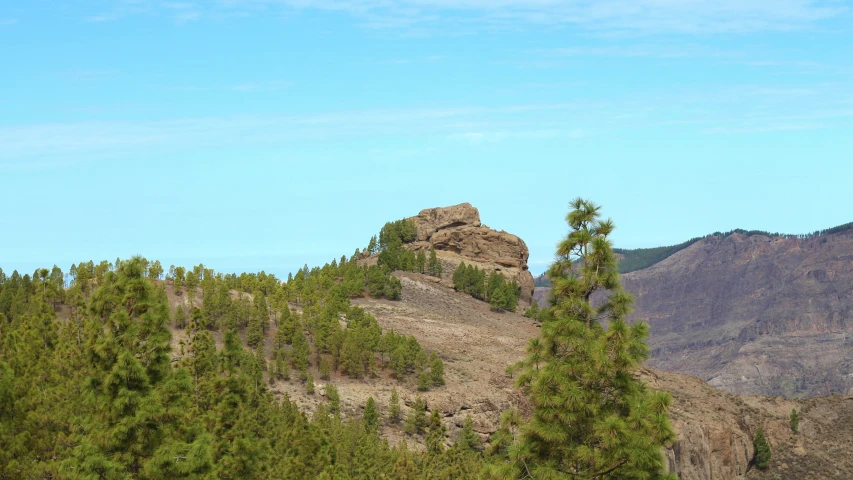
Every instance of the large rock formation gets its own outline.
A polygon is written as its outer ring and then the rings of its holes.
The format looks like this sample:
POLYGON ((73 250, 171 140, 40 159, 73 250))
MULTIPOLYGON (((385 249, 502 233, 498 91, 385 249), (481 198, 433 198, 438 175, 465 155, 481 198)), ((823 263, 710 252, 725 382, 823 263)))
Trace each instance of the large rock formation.
POLYGON ((491 271, 499 271, 508 279, 517 281, 521 289, 521 303, 530 304, 533 291, 533 278, 528 269, 527 263, 529 252, 525 242, 516 236, 502 231, 497 231, 481 224, 478 210, 467 202, 455 206, 425 209, 416 216, 411 218, 415 223, 418 232, 417 240, 409 246, 416 250, 428 250, 434 247, 443 265, 443 280, 448 281, 461 261, 491 271))

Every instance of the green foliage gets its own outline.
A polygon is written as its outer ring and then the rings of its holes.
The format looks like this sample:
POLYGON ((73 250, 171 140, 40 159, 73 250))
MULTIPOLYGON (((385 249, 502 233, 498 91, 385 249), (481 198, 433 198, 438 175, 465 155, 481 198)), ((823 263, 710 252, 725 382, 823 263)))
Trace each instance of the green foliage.
POLYGON ((175 328, 182 329, 187 326, 187 319, 186 314, 183 308, 180 304, 175 311, 173 325, 174 323, 175 328))
POLYGON ((466 451, 478 451, 482 450, 482 443, 480 437, 474 430, 473 425, 473 421, 470 415, 467 415, 464 421, 463 426, 458 439, 455 445, 459 448, 466 451))
POLYGON ((327 358, 322 356, 319 364, 320 378, 323 380, 329 380, 331 372, 331 367, 327 358))
POLYGON ((314 394, 315 392, 315 384, 313 376, 309 371, 305 375, 305 384, 306 392, 309 394, 314 394))
POLYGON ((767 469, 772 456, 771 448, 769 443, 766 438, 762 428, 758 428, 754 437, 753 442, 755 451, 754 458, 755 465, 762 470, 767 469))
POLYGON ((583 199, 575 199, 567 216, 570 232, 558 247, 556 260, 549 270, 549 277, 553 281, 551 318, 543 323, 540 338, 531 340, 517 383, 530 397, 533 408, 532 419, 517 433, 509 426, 498 436, 495 451, 505 456, 506 462, 492 472, 500 477, 513 478, 527 475, 537 478, 660 478, 664 464, 661 447, 675 438, 666 413, 671 400, 667 394, 651 391, 633 374, 647 355, 648 348, 644 341, 649 327, 642 321, 629 326, 625 320, 633 299, 620 286, 615 255, 608 237, 615 227, 611 220, 599 220, 599 207, 583 199), (609 296, 595 308, 589 299, 596 290, 609 290, 609 296), (600 324, 601 319, 607 319, 607 329, 600 324))
POLYGON ((441 386, 445 384, 444 375, 444 366, 442 361, 440 357, 433 351, 430 355, 430 381, 433 386, 441 386))
POLYGON ((790 416, 790 427, 793 433, 798 433, 799 427, 799 414, 796 409, 792 409, 790 416))
POLYGON ((372 396, 367 399, 363 415, 363 418, 365 429, 370 432, 375 432, 379 429, 379 424, 381 417, 372 396))
POLYGON ((389 418, 392 423, 398 423, 401 418, 401 408, 400 403, 399 396, 396 389, 392 389, 389 404, 389 418))
POLYGON ((420 391, 425 391, 429 390, 430 386, 432 385, 432 381, 431 377, 430 372, 424 370, 418 375, 417 389, 420 391))
POLYGON ((248 328, 246 334, 246 339, 247 343, 250 347, 254 347, 263 342, 263 332, 259 317, 256 315, 251 315, 248 324, 248 328))
POLYGON ((428 424, 428 432, 426 440, 428 453, 431 455, 438 455, 444 452, 444 441, 446 429, 442 423, 440 413, 438 409, 434 409, 431 414, 428 424))
POLYGON ((413 403, 411 408, 405 420, 404 427, 404 432, 410 435, 421 434, 423 433, 427 424, 426 413, 426 403, 421 397, 417 397, 413 403))
POLYGON ((289 363, 285 359, 285 354, 279 349, 275 354, 275 358, 274 377, 279 380, 290 381, 290 372, 289 363))
POLYGON ((442 264, 438 261, 435 249, 431 247, 430 249, 428 262, 427 263, 427 273, 432 276, 438 277, 440 278, 442 274, 442 264))
POLYGON ((396 243, 403 244, 410 243, 416 240, 417 236, 417 230, 414 221, 410 219, 403 219, 386 223, 379 232, 379 248, 383 250, 396 243))
POLYGON ((520 288, 515 281, 507 282, 502 273, 497 271, 487 274, 486 270, 481 270, 477 267, 460 262, 452 277, 453 286, 455 290, 464 292, 478 299, 488 301, 491 308, 497 311, 515 311, 520 297, 520 288))
MULTIPOLYGON (((320 267, 304 267, 283 282, 266 273, 220 274, 200 265, 189 268, 170 266, 166 283, 160 282, 162 264, 141 259, 75 263, 66 277, 58 267, 37 270, 33 275, 0 272, 0 478, 476 478, 486 462, 469 421, 453 448, 444 449, 444 427, 437 409, 427 418, 424 399, 415 400, 405 422, 412 435, 424 435, 427 452, 409 451, 404 443, 392 449, 376 434, 382 417, 371 398, 365 406, 363 418, 344 420, 332 414, 340 408, 334 384, 326 387, 328 400, 311 419, 286 397, 277 401, 267 385, 289 377, 292 364, 311 393, 315 387, 309 360, 313 354, 322 377, 332 368, 352 378, 376 376, 378 368, 388 368, 402 382, 414 375, 428 389, 444 383, 444 366, 436 352, 426 353, 415 338, 382 331, 374 317, 349 303, 351 298, 369 294, 398 299, 402 288, 388 266, 395 261, 400 268, 441 276, 441 265, 433 251, 412 252, 401 246, 384 266, 365 267, 345 257, 320 267), (190 305, 179 324, 186 329, 178 352, 172 353, 167 325, 170 320, 165 290, 173 287, 190 305), (57 322, 55 311, 64 304, 70 321, 57 322), (254 349, 245 350, 241 335, 254 349), (213 339, 221 337, 222 348, 213 339)), ((472 269, 482 300, 500 296, 501 276, 472 269)), ((414 237, 403 225, 387 230, 383 251, 414 237)), ((391 395, 388 416, 392 423, 400 423, 401 405, 396 390, 391 395)), ((517 426, 512 428, 498 459, 508 458, 510 447, 522 437, 517 426)))
POLYGON ((335 385, 330 383, 326 385, 325 390, 325 395, 329 402, 329 406, 331 413, 336 414, 340 413, 340 395, 338 390, 335 385))
POLYGON ((531 305, 522 315, 527 318, 531 318, 535 319, 538 318, 540 309, 539 310, 538 302, 534 300, 531 305))
POLYGON ((291 351, 291 363, 294 368, 301 372, 305 372, 309 364, 310 349, 305 336, 300 326, 297 326, 296 332, 293 335, 293 347, 291 351))

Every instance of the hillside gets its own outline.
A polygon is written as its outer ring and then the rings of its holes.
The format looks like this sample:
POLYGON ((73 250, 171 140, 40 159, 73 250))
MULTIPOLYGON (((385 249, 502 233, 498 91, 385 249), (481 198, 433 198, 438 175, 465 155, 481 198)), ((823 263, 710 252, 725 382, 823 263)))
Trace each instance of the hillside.
POLYGON ((623 275, 624 286, 637 296, 635 318, 646 318, 651 325, 652 365, 661 369, 696 375, 713 385, 737 393, 757 393, 792 397, 849 392, 853 384, 853 359, 850 355, 853 330, 853 232, 847 231, 808 239, 736 235, 707 238, 650 268, 623 275))
MULTIPOLYGON (((853 449, 853 396, 835 396, 798 400, 734 395, 714 389, 695 377, 649 369, 643 369, 642 376, 653 387, 670 392, 673 397, 671 417, 679 439, 667 452, 671 470, 679 472, 682 479, 849 478, 853 471, 853 460, 845 453, 853 449), (771 467, 766 473, 750 467, 753 452, 752 436, 759 425, 764 428, 774 449, 771 467), (800 434, 792 435, 788 426, 788 416, 792 408, 802 411, 800 434)), ((398 271, 403 288, 401 301, 365 298, 353 301, 375 316, 383 328, 414 336, 427 349, 440 351, 446 367, 447 386, 419 393, 413 380, 401 383, 384 373, 373 379, 353 380, 335 374, 332 379, 341 394, 343 415, 358 417, 368 396, 376 398, 380 411, 387 412, 391 389, 396 388, 405 404, 410 405, 417 396, 422 396, 430 407, 440 409, 447 432, 447 442, 451 443, 459 434, 465 416, 471 415, 477 432, 485 439, 496 430, 501 411, 514 405, 524 411, 527 405, 504 372, 505 367, 523 357, 526 341, 539 331, 533 321, 512 313, 494 313, 486 303, 454 291, 430 276, 398 271)), ((279 395, 286 395, 309 413, 325 402, 322 396, 306 394, 300 382, 281 382, 271 388, 279 395)), ((405 438, 411 445, 423 439, 403 435, 399 427, 384 423, 382 435, 394 443, 405 438)), ((275 335, 274 326, 266 336, 269 343, 275 335)))
MULTIPOLYGON (((651 366, 665 370, 699 376, 713 386, 735 393, 797 397, 853 392, 853 358, 850 353, 853 342, 853 230, 838 228, 805 238, 782 236, 773 237, 735 233, 725 236, 710 236, 698 241, 650 267, 623 275, 623 285, 637 297, 633 319, 645 319, 651 324, 651 366)), ((538 287, 534 296, 542 304, 547 294, 547 288, 538 287)))
MULTIPOLYGON (((644 374, 651 386, 670 392, 674 402, 671 415, 680 440, 667 453, 673 470, 680 472, 682 479, 702 479, 773 478, 749 467, 753 451, 751 439, 755 429, 761 425, 767 431, 774 446, 774 462, 769 471, 783 474, 783 478, 809 478, 849 478, 853 470, 853 461, 844 452, 853 447, 853 397, 834 397, 797 401, 750 396, 742 397, 715 390, 695 377, 647 369, 644 374), (793 407, 805 412, 799 437, 790 434, 787 418, 793 407)), ((425 395, 431 405, 438 405, 452 425, 461 423, 459 419, 467 412, 473 412, 477 429, 484 434, 494 431, 501 410, 512 404, 524 404, 504 372, 505 367, 521 358, 528 339, 537 334, 537 329, 531 321, 515 314, 490 312, 487 305, 445 287, 422 275, 407 273, 399 273, 404 288, 400 302, 370 299, 355 302, 374 314, 383 327, 414 335, 428 349, 437 349, 443 353, 449 379, 447 387, 425 395)))
MULTIPOLYGON (((463 261, 534 285, 526 266, 527 250, 521 238, 480 225, 476 209, 466 204, 455 207, 423 210, 413 225, 427 234, 405 247, 431 252, 430 275, 382 267, 384 250, 300 271, 286 283, 266 274, 221 275, 203 266, 170 268, 167 281, 161 264, 140 258, 73 265, 73 283, 63 288, 61 269, 39 270, 34 277, 13 275, 0 284, 0 324, 0 478, 25 478, 35 469, 53 479, 71 465, 86 471, 161 472, 151 478, 174 478, 178 472, 209 473, 225 478, 301 478, 335 474, 343 478, 471 478, 496 457, 478 453, 476 443, 494 441, 502 412, 514 406, 523 418, 531 414, 529 399, 516 388, 507 368, 525 356, 527 341, 539 335, 540 321, 499 309, 453 288, 449 273, 463 261), (113 454, 123 437, 123 425, 140 419, 153 445, 121 459, 113 454), (137 398, 125 408, 112 409, 114 395, 137 398), (390 420, 397 392, 405 421, 390 420), (418 405, 431 417, 427 428, 415 418, 418 405)), ((642 366, 638 379, 672 395, 669 417, 677 437, 664 449, 667 467, 681 479, 850 478, 853 472, 853 396, 835 395, 802 400, 736 395, 714 388, 699 378, 642 366), (753 438, 761 427, 774 450, 768 471, 753 468, 753 438), (793 408, 800 412, 800 433, 791 432, 788 417, 793 408)), ((629 290, 645 286, 639 308, 696 298, 696 282, 673 286, 663 274, 686 271, 681 278, 712 278, 739 265, 722 296, 754 284, 759 288, 776 285, 752 271, 764 256, 788 258, 800 252, 799 265, 811 268, 804 276, 817 284, 849 274, 850 258, 831 253, 836 246, 846 252, 853 232, 840 232, 816 245, 779 243, 797 239, 738 235, 703 240, 650 268, 623 276, 629 290), (651 302, 649 285, 664 285, 668 292, 651 302)), ((775 286, 790 302, 812 302, 816 312, 826 303, 826 291, 793 281, 799 277, 777 266, 780 281, 804 289, 799 295, 775 286)), ((658 362, 663 340, 677 345, 679 331, 659 334, 666 323, 653 323, 652 348, 658 362)), ((831 351, 825 344, 808 355, 819 357, 831 351)), ((682 359, 700 366, 717 358, 682 359)), ((793 342, 812 337, 800 330, 793 342)), ((706 324, 725 334, 727 325, 706 324)))

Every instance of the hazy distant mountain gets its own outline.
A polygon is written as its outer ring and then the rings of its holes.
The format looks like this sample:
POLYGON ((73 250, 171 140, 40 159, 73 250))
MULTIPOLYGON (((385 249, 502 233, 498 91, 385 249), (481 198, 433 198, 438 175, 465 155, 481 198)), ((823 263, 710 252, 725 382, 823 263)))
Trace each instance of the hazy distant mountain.
MULTIPOLYGON (((791 397, 850 392, 853 387, 853 232, 849 224, 807 236, 766 235, 759 232, 740 232, 694 239, 679 246, 644 250, 645 259, 635 251, 621 251, 634 266, 654 258, 653 252, 670 254, 646 267, 624 274, 623 283, 637 298, 634 319, 642 318, 650 322, 652 357, 649 363, 656 368, 699 376, 714 386, 736 393, 775 395, 791 397)), ((548 289, 539 287, 535 296, 542 305, 548 289)))

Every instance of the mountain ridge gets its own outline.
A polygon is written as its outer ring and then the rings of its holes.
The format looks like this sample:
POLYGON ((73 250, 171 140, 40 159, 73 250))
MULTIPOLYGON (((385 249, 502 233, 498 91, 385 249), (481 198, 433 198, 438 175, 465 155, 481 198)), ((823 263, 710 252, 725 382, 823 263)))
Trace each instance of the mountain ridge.
MULTIPOLYGON (((758 234, 748 235, 735 232, 727 236, 708 236, 649 267, 623 274, 623 286, 636 297, 635 312, 629 317, 633 320, 646 320, 651 326, 649 341, 652 355, 649 364, 657 368, 698 376, 714 386, 735 393, 800 397, 853 391, 853 362, 848 353, 853 346, 853 230, 844 226, 822 231, 820 235, 771 237, 758 234)), ((547 288, 538 287, 533 297, 541 303, 547 296, 547 288)))

